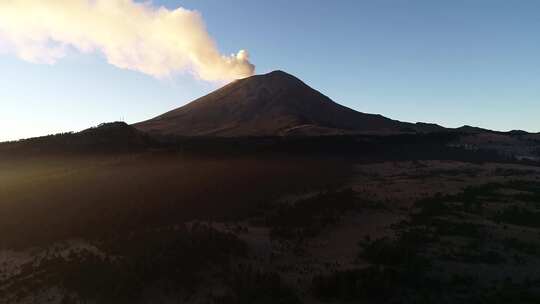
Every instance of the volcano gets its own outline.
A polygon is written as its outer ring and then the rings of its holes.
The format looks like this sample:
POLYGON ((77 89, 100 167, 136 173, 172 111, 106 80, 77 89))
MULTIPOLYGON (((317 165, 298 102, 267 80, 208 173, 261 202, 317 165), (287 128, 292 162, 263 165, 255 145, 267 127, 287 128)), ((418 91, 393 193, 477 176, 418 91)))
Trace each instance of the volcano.
POLYGON ((146 121, 133 125, 139 130, 156 135, 233 137, 242 136, 276 136, 299 135, 332 135, 362 133, 395 133, 421 129, 420 125, 401 122, 378 115, 362 113, 338 104, 292 75, 282 71, 275 71, 264 75, 258 75, 235 81, 186 105, 146 121))

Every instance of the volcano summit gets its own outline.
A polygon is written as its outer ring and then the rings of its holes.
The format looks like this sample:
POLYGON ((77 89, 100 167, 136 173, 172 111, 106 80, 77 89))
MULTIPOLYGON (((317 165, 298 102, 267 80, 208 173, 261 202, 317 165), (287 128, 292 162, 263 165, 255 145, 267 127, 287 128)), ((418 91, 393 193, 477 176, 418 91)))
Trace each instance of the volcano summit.
POLYGON ((186 105, 149 120, 135 124, 136 128, 151 134, 158 134, 182 136, 217 136, 222 137, 255 136, 318 135, 331 135, 361 133, 396 133, 406 129, 417 129, 418 125, 396 121, 377 115, 362 113, 338 104, 295 77, 282 71, 276 71, 263 75, 258 75, 235 81, 186 105))

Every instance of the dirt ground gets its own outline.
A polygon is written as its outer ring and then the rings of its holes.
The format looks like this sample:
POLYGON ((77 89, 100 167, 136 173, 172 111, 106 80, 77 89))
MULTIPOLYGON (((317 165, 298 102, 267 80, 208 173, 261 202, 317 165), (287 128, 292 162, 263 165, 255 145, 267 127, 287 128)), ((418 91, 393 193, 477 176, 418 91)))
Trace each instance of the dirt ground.
MULTIPOLYGON (((367 293, 322 291, 314 282, 332 283, 333 276, 343 273, 361 276, 354 279, 356 286, 362 282, 362 271, 375 268, 378 275, 389 269, 404 276, 412 275, 411 281, 429 278, 448 289, 442 297, 448 303, 468 302, 475 303, 492 289, 506 295, 509 284, 517 291, 535 294, 540 266, 540 220, 540 174, 540 167, 512 164, 490 163, 477 164, 453 161, 403 161, 362 164, 354 164, 354 175, 344 184, 332 190, 324 189, 286 194, 253 215, 238 219, 225 221, 210 221, 203 218, 187 223, 188 228, 194 225, 206 225, 220 232, 233 235, 247 245, 248 255, 234 259, 234 264, 248 265, 265 273, 278 273, 284 286, 292 290, 305 303, 343 303, 361 299, 366 303, 385 303, 388 299, 367 293), (414 259, 430 265, 428 270, 410 273, 407 269, 414 259), (287 214, 298 214, 306 216, 293 223, 287 222, 287 214), (342 206, 343 201, 352 202, 342 206), (397 261, 406 256, 406 261, 397 261)), ((33 248, 22 251, 4 250, 0 252, 0 289, 9 294, 9 288, 29 267, 38 265, 44 256, 51 253, 69 260, 71 251, 83 251, 95 256, 105 254, 98 245, 80 240, 71 240, 43 248, 33 248)), ((2 303, 30 303, 37 300, 41 303, 62 303, 63 296, 50 295, 67 293, 55 285, 31 296, 9 296, 2 303)), ((214 299, 220 288, 201 289, 187 302, 200 303, 214 299)), ((396 286, 388 285, 392 290, 399 290, 400 297, 416 292, 414 285, 399 281, 396 286)), ((347 287, 348 281, 339 281, 347 287)), ((211 284, 220 285, 219 280, 211 284)))

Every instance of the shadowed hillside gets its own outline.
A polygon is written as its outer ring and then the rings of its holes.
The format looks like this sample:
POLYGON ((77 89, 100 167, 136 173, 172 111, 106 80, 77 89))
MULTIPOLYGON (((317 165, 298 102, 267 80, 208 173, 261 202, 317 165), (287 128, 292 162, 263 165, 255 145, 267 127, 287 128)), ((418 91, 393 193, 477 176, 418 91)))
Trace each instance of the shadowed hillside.
POLYGON ((146 150, 157 145, 157 141, 150 136, 130 126, 123 122, 114 122, 112 123, 103 123, 96 127, 91 128, 75 133, 65 133, 33 138, 10 142, 0 143, 0 154, 5 157, 39 155, 48 154, 73 154, 114 153, 146 150))

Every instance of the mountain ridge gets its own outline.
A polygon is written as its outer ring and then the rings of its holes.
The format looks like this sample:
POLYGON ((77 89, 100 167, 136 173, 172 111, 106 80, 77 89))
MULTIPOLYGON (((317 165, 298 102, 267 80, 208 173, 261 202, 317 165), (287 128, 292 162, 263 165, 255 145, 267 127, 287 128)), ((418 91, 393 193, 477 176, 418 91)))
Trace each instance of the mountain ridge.
POLYGON ((376 132, 377 133, 397 133, 405 131, 419 131, 424 126, 390 119, 378 114, 370 114, 359 112, 337 103, 325 95, 312 88, 296 77, 279 70, 266 74, 254 76, 235 81, 209 94, 199 98, 183 106, 148 120, 134 124, 137 129, 153 134, 184 136, 222 136, 226 137, 245 136, 333 135, 376 132))

